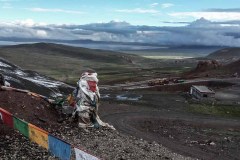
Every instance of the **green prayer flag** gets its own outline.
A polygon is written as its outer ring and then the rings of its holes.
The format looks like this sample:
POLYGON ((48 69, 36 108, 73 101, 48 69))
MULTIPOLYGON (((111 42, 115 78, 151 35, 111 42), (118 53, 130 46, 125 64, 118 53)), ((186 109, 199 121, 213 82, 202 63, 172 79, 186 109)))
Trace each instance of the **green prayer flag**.
POLYGON ((14 128, 16 129, 26 137, 29 137, 29 132, 28 123, 15 117, 14 118, 14 128))

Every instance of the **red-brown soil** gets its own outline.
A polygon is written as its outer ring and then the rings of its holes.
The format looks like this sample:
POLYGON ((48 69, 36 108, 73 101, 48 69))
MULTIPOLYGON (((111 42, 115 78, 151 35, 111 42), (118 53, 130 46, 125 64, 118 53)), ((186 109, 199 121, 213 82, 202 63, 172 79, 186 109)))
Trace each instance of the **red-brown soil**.
MULTIPOLYGON (((57 123, 58 116, 57 112, 45 101, 28 95, 24 93, 5 91, 0 91, 0 106, 5 109, 28 122, 32 123, 69 142, 74 145, 88 150, 92 153, 104 159, 191 159, 177 154, 178 153, 195 158, 206 159, 238 159, 240 151, 239 137, 240 127, 238 119, 228 119, 216 117, 190 114, 186 112, 182 112, 186 106, 185 99, 179 95, 173 94, 166 94, 162 93, 154 94, 150 91, 148 96, 144 96, 141 101, 147 100, 147 106, 141 106, 138 102, 120 103, 113 100, 106 101, 102 101, 99 110, 101 119, 114 125, 119 132, 103 128, 98 130, 94 129, 89 129, 90 132, 85 132, 77 127, 76 125, 66 121, 63 123, 57 123), (173 153, 159 144, 159 143, 169 148, 176 153, 173 153)), ((22 157, 29 157, 26 159, 34 159, 36 154, 39 158, 35 159, 46 159, 50 157, 49 153, 37 146, 31 143, 25 138, 12 129, 4 126, 0 125, 0 129, 1 148, 0 153, 9 159, 17 153, 21 152, 16 159, 25 159, 22 157), (23 148, 17 151, 16 148, 23 148)))
MULTIPOLYGON (((142 139, 126 135, 106 128, 94 129, 89 129, 89 133, 78 128, 76 124, 72 124, 68 121, 61 123, 57 123, 58 116, 56 111, 46 102, 44 100, 29 96, 24 93, 5 91, 0 91, 0 106, 12 113, 16 116, 28 122, 36 125, 46 130, 50 133, 78 147, 89 151, 93 154, 103 159, 157 159, 192 159, 172 152, 156 142, 149 142, 142 139)), ((47 151, 33 143, 33 144, 15 130, 1 124, 0 127, 0 155, 1 153, 0 159, 30 159, 28 160, 37 159, 53 159, 47 151)), ((100 112, 107 114, 118 112, 121 106, 109 104, 105 102, 100 110, 100 112), (112 108, 116 106, 116 109, 112 108)), ((124 109, 127 112, 131 111, 128 106, 124 109)))

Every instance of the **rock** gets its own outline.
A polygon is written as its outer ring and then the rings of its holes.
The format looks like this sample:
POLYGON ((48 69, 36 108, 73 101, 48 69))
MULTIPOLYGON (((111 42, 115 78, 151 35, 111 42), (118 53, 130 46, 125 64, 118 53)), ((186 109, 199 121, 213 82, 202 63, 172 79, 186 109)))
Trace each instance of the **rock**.
POLYGON ((217 69, 221 67, 222 66, 218 61, 214 60, 208 60, 204 61, 199 61, 197 67, 196 66, 196 71, 205 71, 213 69, 217 69))
POLYGON ((217 145, 213 142, 212 141, 209 145, 213 146, 217 145))
POLYGON ((190 141, 191 144, 196 144, 200 142, 197 141, 190 141))

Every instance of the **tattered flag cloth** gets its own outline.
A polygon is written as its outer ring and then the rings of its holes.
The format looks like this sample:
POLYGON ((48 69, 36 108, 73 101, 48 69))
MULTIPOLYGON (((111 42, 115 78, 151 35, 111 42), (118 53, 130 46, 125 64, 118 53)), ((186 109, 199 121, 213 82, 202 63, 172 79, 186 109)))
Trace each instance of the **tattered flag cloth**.
POLYGON ((75 98, 77 100, 75 112, 74 110, 73 114, 73 118, 77 112, 79 122, 78 126, 82 128, 93 127, 98 128, 102 126, 110 127, 112 129, 116 129, 114 127, 108 124, 101 121, 98 115, 98 108, 100 96, 99 89, 97 85, 98 83, 97 73, 94 73, 84 72, 81 76, 80 80, 77 82, 78 86, 74 92, 75 98))
POLYGON ((74 107, 76 104, 75 98, 74 98, 73 94, 70 94, 67 98, 67 100, 70 106, 74 107))
POLYGON ((49 150, 54 156, 58 157, 62 160, 70 160, 71 152, 71 148, 70 144, 67 143, 51 135, 50 134, 48 138, 49 142, 49 150))
POLYGON ((97 91, 97 82, 93 81, 87 81, 89 88, 90 91, 95 92, 97 91))
POLYGON ((31 124, 27 125, 29 126, 29 139, 34 142, 35 142, 41 146, 47 149, 48 149, 48 133, 45 131, 31 124))
POLYGON ((16 129, 26 137, 29 137, 29 132, 28 123, 24 121, 19 119, 16 117, 13 118, 14 124, 14 128, 16 129))
POLYGON ((76 160, 100 160, 98 158, 87 153, 77 148, 74 148, 75 152, 75 154, 76 160))
POLYGON ((2 120, 4 124, 8 125, 8 126, 13 128, 13 118, 12 114, 5 110, 1 108, 0 109, 0 120, 2 120))

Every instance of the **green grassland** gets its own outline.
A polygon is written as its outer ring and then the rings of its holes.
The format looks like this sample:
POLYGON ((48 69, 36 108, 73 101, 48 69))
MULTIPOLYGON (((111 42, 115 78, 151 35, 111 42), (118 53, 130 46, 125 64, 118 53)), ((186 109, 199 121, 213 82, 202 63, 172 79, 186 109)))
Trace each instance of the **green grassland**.
POLYGON ((91 69, 97 71, 100 80, 100 84, 107 84, 122 83, 130 81, 135 81, 158 77, 163 74, 167 73, 172 74, 178 74, 186 70, 186 66, 179 66, 171 62, 164 60, 158 60, 145 58, 141 56, 130 54, 109 51, 88 49, 84 48, 72 47, 58 44, 40 43, 35 44, 27 44, 14 46, 2 47, 0 49, 0 57, 1 57, 27 70, 33 70, 51 77, 71 84, 75 84, 81 74, 84 70, 91 69))
POLYGON ((218 105, 202 104, 190 104, 188 107, 188 109, 190 112, 197 113, 212 115, 216 116, 231 117, 240 117, 240 106, 238 105, 218 105))

